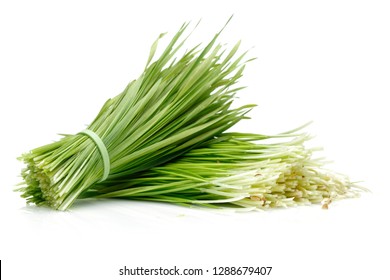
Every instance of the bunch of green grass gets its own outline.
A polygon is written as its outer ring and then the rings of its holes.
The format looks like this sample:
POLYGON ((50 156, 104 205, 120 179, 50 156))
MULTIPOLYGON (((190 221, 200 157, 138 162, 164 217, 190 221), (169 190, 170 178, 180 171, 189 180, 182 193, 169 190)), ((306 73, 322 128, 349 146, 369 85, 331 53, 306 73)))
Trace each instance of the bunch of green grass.
POLYGON ((361 189, 349 181, 348 177, 325 169, 323 160, 313 158, 312 154, 316 149, 305 149, 305 143, 310 137, 303 133, 298 133, 294 130, 277 136, 269 136, 254 134, 232 133, 226 133, 219 137, 218 142, 211 143, 203 147, 191 150, 174 162, 153 168, 134 177, 130 176, 115 183, 97 185, 88 192, 84 194, 84 198, 96 197, 101 198, 117 198, 166 202, 188 205, 199 205, 211 207, 226 207, 243 208, 248 210, 301 205, 307 205, 313 203, 322 203, 325 209, 331 201, 348 197, 356 197, 361 189))
POLYGON ((103 179, 106 185, 163 164, 213 139, 242 119, 254 105, 248 105, 232 110, 231 105, 237 91, 242 88, 236 85, 245 67, 244 54, 237 54, 239 42, 229 51, 216 42, 220 32, 203 48, 199 45, 189 49, 178 57, 187 38, 182 38, 188 26, 184 24, 170 42, 159 58, 154 59, 158 41, 162 36, 152 45, 147 65, 140 77, 129 83, 123 92, 106 102, 97 116, 87 129, 97 135, 98 141, 86 133, 65 136, 58 141, 35 149, 21 156, 21 160, 25 162, 26 167, 22 172, 23 184, 18 190, 27 201, 39 205, 46 205, 55 209, 64 210, 70 207, 78 197, 103 179))

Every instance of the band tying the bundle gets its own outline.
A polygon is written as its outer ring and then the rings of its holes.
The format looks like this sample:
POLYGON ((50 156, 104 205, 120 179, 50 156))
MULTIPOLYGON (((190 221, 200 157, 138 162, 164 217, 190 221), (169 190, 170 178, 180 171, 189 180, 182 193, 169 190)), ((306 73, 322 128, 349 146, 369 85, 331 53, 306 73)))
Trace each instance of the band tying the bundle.
POLYGON ((107 149, 105 145, 99 136, 94 132, 88 129, 85 130, 78 133, 79 134, 80 134, 88 136, 96 145, 101 155, 103 161, 103 165, 104 169, 102 179, 99 181, 101 182, 107 179, 108 176, 110 172, 110 158, 107 149))

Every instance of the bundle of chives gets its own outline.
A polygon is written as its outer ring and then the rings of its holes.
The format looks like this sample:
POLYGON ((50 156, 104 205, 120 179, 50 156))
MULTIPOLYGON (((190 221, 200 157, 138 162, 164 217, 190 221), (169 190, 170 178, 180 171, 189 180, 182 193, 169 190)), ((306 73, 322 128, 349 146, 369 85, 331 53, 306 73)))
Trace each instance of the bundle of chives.
POLYGON ((19 158, 28 166, 22 171, 23 184, 18 190, 27 201, 39 205, 46 205, 55 209, 64 210, 70 207, 78 197, 98 182, 112 182, 168 162, 186 152, 219 135, 245 117, 245 114, 255 105, 248 105, 235 109, 230 108, 235 95, 241 88, 236 85, 245 67, 244 54, 238 55, 239 42, 228 52, 216 41, 220 32, 203 48, 197 46, 188 50, 180 57, 175 57, 182 48, 186 39, 181 39, 189 24, 184 24, 170 42, 159 58, 154 60, 157 44, 162 34, 152 46, 146 67, 139 78, 129 83, 123 92, 105 103, 98 115, 86 130, 74 135, 66 135, 57 142, 34 149, 19 158))
POLYGON ((125 181, 112 182, 108 185, 104 183, 96 186, 88 192, 84 194, 84 198, 90 197, 109 198, 118 198, 167 202, 188 205, 199 205, 213 207, 237 207, 249 210, 312 204, 322 202, 325 209, 332 200, 350 197, 357 197, 361 188, 349 182, 348 177, 325 169, 323 160, 313 158, 312 154, 314 150, 305 148, 304 144, 310 138, 307 134, 291 132, 275 136, 267 136, 255 134, 229 133, 223 134, 217 142, 190 151, 175 161, 144 172, 136 177, 130 177, 125 181), (269 143, 269 140, 283 137, 284 141, 269 143))

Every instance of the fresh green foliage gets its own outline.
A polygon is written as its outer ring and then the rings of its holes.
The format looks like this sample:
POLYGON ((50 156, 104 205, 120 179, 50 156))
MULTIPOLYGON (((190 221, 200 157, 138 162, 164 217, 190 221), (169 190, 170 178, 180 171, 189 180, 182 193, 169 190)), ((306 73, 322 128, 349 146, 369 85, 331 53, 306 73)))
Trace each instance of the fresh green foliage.
POLYGON ((225 133, 220 137, 218 142, 210 143, 209 145, 191 150, 177 160, 159 167, 155 167, 136 176, 108 184, 103 183, 90 190, 84 197, 92 197, 107 198, 111 197, 138 200, 158 201, 189 205, 199 205, 213 207, 235 207, 244 208, 248 210, 278 207, 283 207, 323 202, 324 208, 333 200, 348 197, 353 197, 358 195, 360 188, 352 184, 346 176, 324 169, 322 160, 313 158, 312 154, 314 150, 305 148, 305 143, 309 138, 308 134, 291 132, 274 136, 267 136, 255 134, 231 133, 225 133))
MULTIPOLYGON (((137 79, 129 83, 123 92, 106 102, 95 119, 87 128, 92 131, 101 139, 108 151, 110 166, 109 175, 105 183, 109 184, 170 161, 219 135, 245 117, 245 114, 255 105, 248 105, 232 110, 231 105, 237 91, 242 88, 236 85, 245 67, 244 54, 237 55, 239 42, 229 52, 221 45, 216 43, 218 32, 203 49, 199 45, 188 50, 182 56, 178 56, 186 40, 182 38, 189 24, 185 24, 179 30, 158 59, 154 58, 161 35, 152 46, 145 70, 137 79)), ((27 201, 39 205, 45 205, 61 210, 69 208, 78 197, 102 179, 104 167, 101 154, 93 140, 85 134, 65 135, 57 142, 34 149, 20 158, 28 166, 21 172, 24 182, 18 190, 27 201)))
POLYGON ((239 42, 229 51, 216 42, 220 32, 202 49, 199 45, 189 49, 182 54, 186 39, 182 39, 188 26, 184 24, 158 58, 154 59, 162 34, 152 45, 146 67, 139 78, 129 83, 123 92, 105 103, 98 115, 85 131, 74 135, 66 135, 57 142, 34 149, 20 158, 27 166, 22 172, 23 181, 19 190, 27 201, 39 205, 45 205, 60 210, 67 210, 77 199, 96 198, 115 198, 167 202, 184 205, 196 205, 219 208, 224 207, 240 208, 246 210, 283 207, 322 202, 325 209, 332 200, 358 195, 360 188, 351 183, 347 177, 325 169, 323 161, 312 157, 313 150, 304 147, 309 136, 296 130, 273 136, 239 133, 229 133, 225 131, 244 118, 254 105, 248 105, 235 109, 231 106, 236 93, 243 88, 237 85, 245 66, 244 54, 238 54, 239 42))

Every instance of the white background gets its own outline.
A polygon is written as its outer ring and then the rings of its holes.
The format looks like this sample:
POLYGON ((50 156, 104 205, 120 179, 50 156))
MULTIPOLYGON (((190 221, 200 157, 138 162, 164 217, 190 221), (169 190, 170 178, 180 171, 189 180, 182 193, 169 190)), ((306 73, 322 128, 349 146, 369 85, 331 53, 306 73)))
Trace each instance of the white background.
MULTIPOLYGON (((3 279, 151 279, 144 277, 119 277, 118 270, 124 266, 200 268, 211 270, 213 266, 274 266, 271 275, 263 279, 390 279, 388 267, 389 237, 389 146, 390 38, 390 9, 387 1, 164 1, 0 1, 0 79, 1 111, 0 255, 3 279), (313 145, 325 146, 324 156, 335 161, 332 168, 345 173, 372 191, 361 198, 334 203, 327 212, 318 206, 252 213, 219 213, 162 204, 125 201, 102 201, 78 204, 67 213, 29 206, 13 191, 22 165, 15 160, 17 156, 30 149, 57 139, 56 133, 76 133, 91 121, 105 100, 119 93, 131 79, 136 78, 142 70, 151 44, 160 32, 174 33, 184 21, 202 21, 189 43, 206 42, 234 12, 234 17, 220 40, 231 45, 241 38, 244 50, 250 49, 250 55, 259 58, 248 65, 242 84, 249 87, 241 93, 241 101, 260 104, 251 114, 252 120, 240 124, 235 130, 263 133, 274 133, 290 129, 311 120, 315 121, 307 130, 316 136, 313 145)), ((155 279, 237 279, 233 277, 182 277, 152 278, 155 279)), ((239 279, 254 279, 259 277, 244 276, 239 279)))

